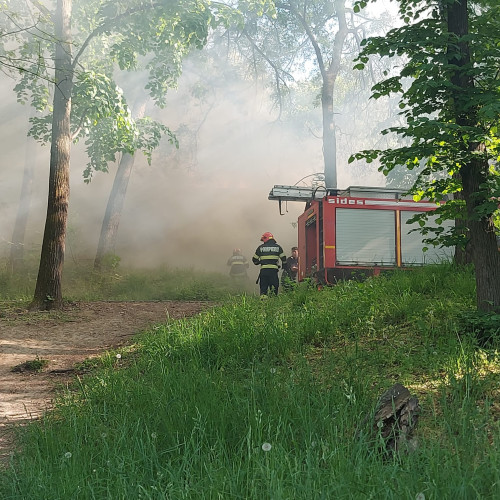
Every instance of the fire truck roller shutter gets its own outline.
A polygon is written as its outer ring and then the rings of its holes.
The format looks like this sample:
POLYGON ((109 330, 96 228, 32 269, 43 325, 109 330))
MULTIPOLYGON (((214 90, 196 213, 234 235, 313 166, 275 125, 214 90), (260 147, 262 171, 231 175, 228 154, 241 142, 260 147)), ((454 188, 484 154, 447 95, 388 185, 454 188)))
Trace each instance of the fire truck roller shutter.
MULTIPOLYGON (((424 237, 419 231, 411 232, 410 231, 419 227, 418 223, 407 224, 407 221, 420 212, 410 211, 401 211, 401 244, 402 262, 403 266, 419 265, 426 264, 439 263, 443 261, 451 261, 454 249, 450 247, 444 248, 435 247, 430 244, 424 244, 422 240, 424 237), (427 251, 423 252, 423 247, 427 247, 427 251)), ((435 222, 436 216, 428 218, 428 225, 437 225, 435 222)), ((444 228, 451 226, 454 223, 451 221, 443 221, 444 228)))
POLYGON ((395 210, 352 209, 346 208, 336 208, 336 239, 337 265, 396 266, 396 233, 395 210))

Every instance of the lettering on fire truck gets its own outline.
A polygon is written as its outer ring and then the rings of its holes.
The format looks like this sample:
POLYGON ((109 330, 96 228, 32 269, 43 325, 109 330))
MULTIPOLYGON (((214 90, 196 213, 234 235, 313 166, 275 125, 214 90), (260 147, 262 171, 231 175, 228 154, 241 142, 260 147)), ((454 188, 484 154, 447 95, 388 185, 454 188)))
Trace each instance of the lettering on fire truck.
POLYGON ((377 206, 407 208, 419 207, 419 209, 424 208, 435 208, 440 204, 433 202, 422 202, 408 201, 396 200, 374 199, 363 199, 343 197, 334 197, 328 199, 328 203, 338 205, 359 205, 369 207, 369 208, 377 206))
POLYGON ((363 205, 365 204, 363 199, 359 199, 345 198, 335 197, 337 198, 330 198, 329 197, 328 202, 333 204, 350 205, 363 205))

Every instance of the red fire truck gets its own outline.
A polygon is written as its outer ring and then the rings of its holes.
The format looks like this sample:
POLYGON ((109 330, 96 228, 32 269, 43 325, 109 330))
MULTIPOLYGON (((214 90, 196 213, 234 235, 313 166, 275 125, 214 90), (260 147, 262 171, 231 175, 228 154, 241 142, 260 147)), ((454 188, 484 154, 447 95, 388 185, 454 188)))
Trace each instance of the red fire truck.
MULTIPOLYGON (((276 185, 270 192, 269 199, 279 201, 280 205, 285 201, 306 201, 306 209, 298 218, 299 282, 309 277, 315 278, 319 283, 334 283, 340 279, 347 279, 363 275, 379 274, 382 270, 408 267, 440 262, 451 259, 452 250, 448 248, 440 248, 423 244, 421 232, 411 230, 417 227, 417 223, 406 223, 417 213, 435 210, 437 204, 426 201, 414 201, 411 196, 405 196, 402 191, 386 188, 353 186, 343 190, 327 190, 323 187, 315 188, 276 185)), ((431 217, 427 223, 433 224, 431 217)))

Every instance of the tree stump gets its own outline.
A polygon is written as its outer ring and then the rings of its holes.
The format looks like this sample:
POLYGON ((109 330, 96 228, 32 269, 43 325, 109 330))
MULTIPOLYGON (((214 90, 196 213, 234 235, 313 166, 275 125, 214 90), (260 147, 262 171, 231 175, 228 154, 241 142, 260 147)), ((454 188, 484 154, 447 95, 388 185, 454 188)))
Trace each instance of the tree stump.
POLYGON ((415 443, 412 441, 413 433, 417 425, 419 416, 421 409, 417 398, 411 395, 408 389, 401 384, 397 383, 381 396, 377 404, 374 416, 373 427, 373 432, 376 432, 383 440, 386 452, 391 455, 402 450, 408 451, 415 448, 415 443))

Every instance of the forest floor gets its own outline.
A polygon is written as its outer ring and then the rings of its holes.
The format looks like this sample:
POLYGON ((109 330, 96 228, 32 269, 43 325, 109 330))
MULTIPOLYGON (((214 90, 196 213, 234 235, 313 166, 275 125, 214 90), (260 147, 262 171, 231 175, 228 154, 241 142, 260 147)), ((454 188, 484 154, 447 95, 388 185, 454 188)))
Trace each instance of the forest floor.
POLYGON ((79 302, 67 304, 61 312, 29 312, 23 309, 12 307, 0 309, 0 462, 4 462, 15 448, 13 427, 37 418, 52 405, 56 390, 72 383, 75 377, 74 366, 89 358, 97 356, 107 350, 114 349, 129 343, 133 336, 156 324, 163 323, 169 319, 176 319, 195 315, 211 305, 206 302, 167 301, 163 302, 79 302), (38 373, 21 369, 26 362, 37 360, 48 360, 47 365, 38 373), (12 371, 16 366, 18 371, 12 371))

